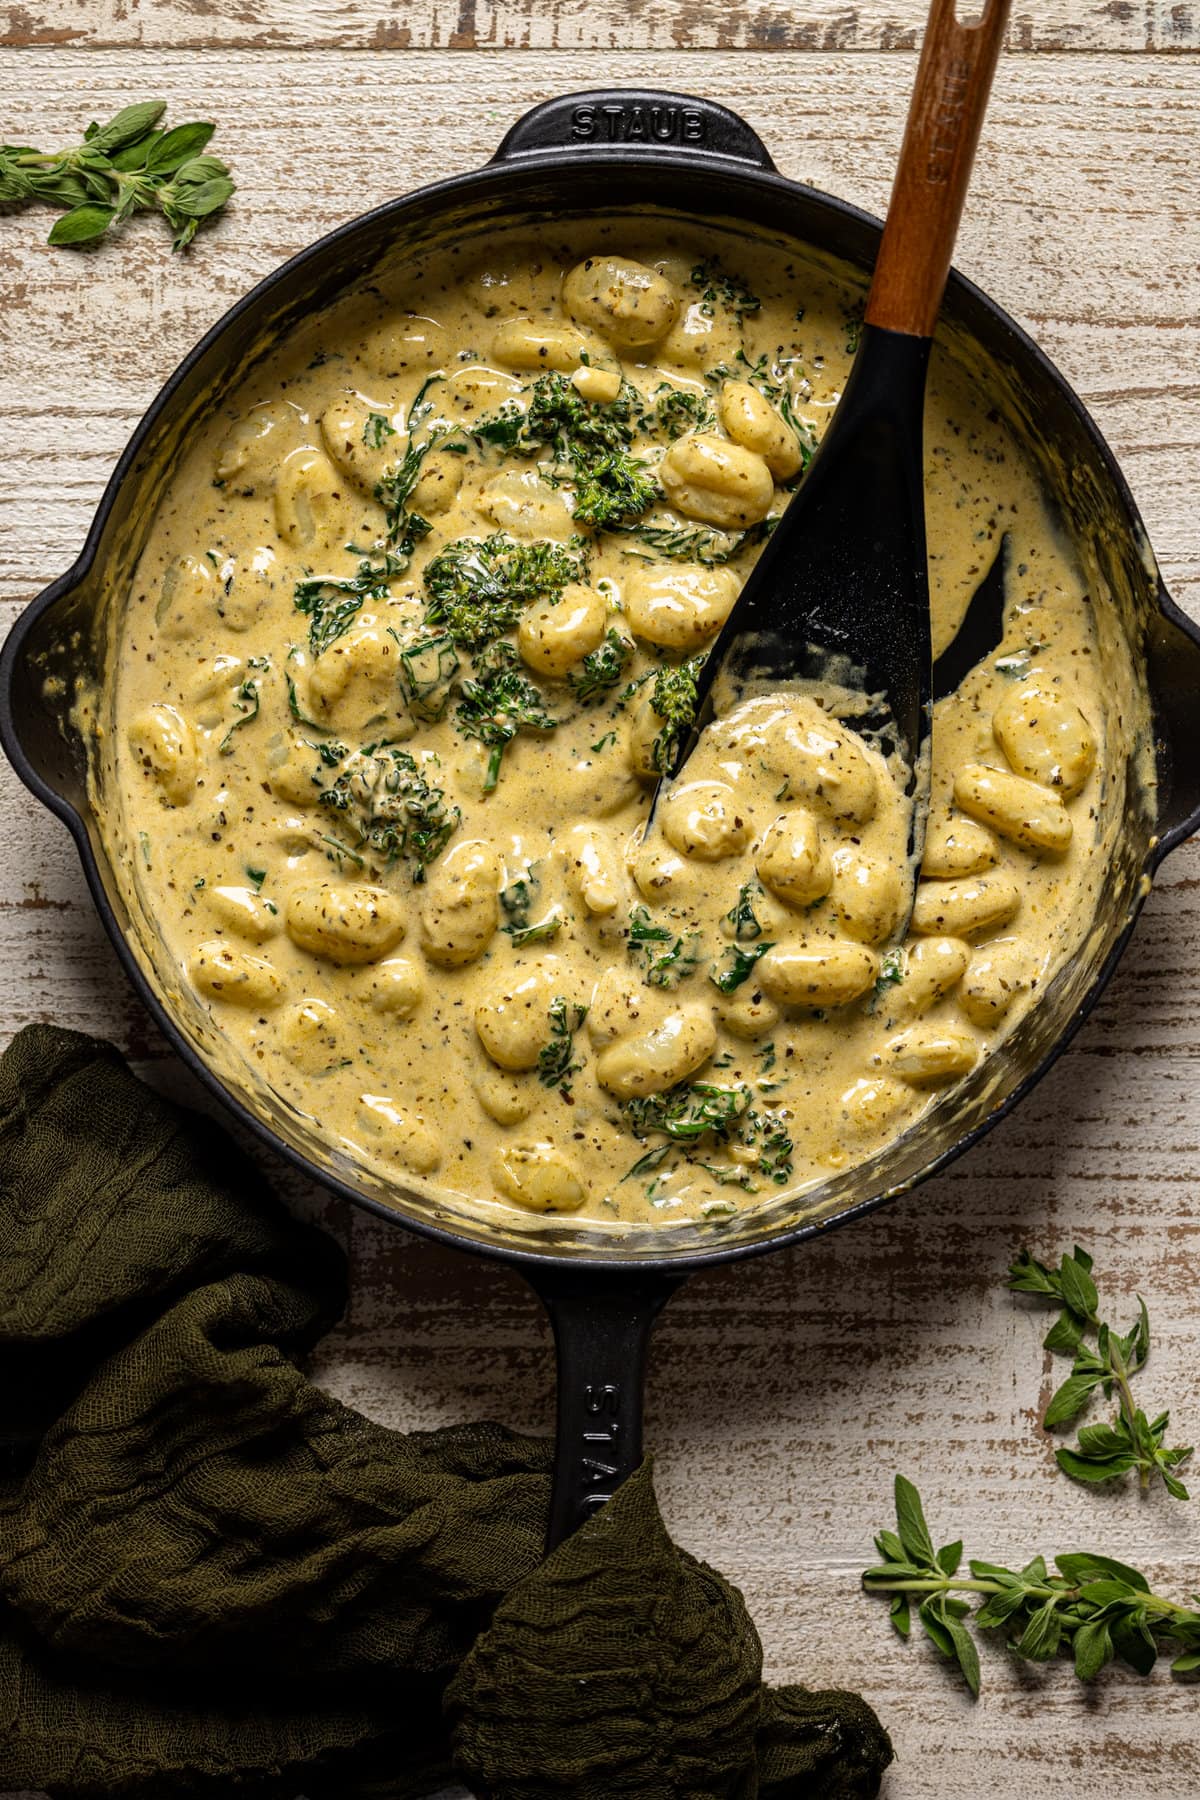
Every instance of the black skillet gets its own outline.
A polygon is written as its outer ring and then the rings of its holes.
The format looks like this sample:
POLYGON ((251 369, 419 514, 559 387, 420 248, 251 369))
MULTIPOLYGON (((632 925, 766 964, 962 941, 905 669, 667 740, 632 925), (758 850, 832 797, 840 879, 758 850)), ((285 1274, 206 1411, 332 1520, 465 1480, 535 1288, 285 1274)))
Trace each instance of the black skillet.
POLYGON ((220 1060, 199 1008, 180 991, 150 923, 133 915, 99 832, 74 702, 81 687, 106 681, 107 607, 120 604, 170 464, 196 419, 218 405, 252 360, 301 320, 397 257, 442 244, 478 254, 499 225, 531 225, 552 236, 556 221, 648 211, 693 224, 725 220, 754 235, 816 247, 865 280, 879 246, 879 223, 852 207, 778 176, 758 135, 734 113, 703 99, 629 89, 564 96, 536 107, 513 127, 486 168, 418 191, 345 225, 264 279, 187 357, 150 408, 117 465, 76 566, 37 598, 18 621, 0 656, 0 740, 22 780, 72 831, 97 908, 135 987, 182 1060, 255 1136, 330 1189, 418 1233, 512 1264, 530 1281, 551 1311, 559 1356, 558 1457, 551 1538, 557 1542, 640 1461, 643 1364, 655 1314, 689 1272, 798 1242, 864 1215, 946 1165, 1006 1114, 1059 1054, 1095 1002, 1124 948, 1158 862, 1200 823, 1200 634, 1166 595, 1122 474, 1082 405, 1043 354, 996 305, 959 276, 950 276, 938 331, 939 351, 967 361, 1040 467, 1049 499, 1092 585, 1102 635, 1119 623, 1133 651, 1137 752, 1114 770, 1102 805, 1119 822, 1109 871, 1089 937, 1006 1041, 898 1143, 798 1198, 777 1197, 714 1228, 644 1227, 617 1239, 584 1222, 488 1222, 416 1180, 402 1190, 338 1160, 316 1132, 275 1096, 256 1091, 220 1060))

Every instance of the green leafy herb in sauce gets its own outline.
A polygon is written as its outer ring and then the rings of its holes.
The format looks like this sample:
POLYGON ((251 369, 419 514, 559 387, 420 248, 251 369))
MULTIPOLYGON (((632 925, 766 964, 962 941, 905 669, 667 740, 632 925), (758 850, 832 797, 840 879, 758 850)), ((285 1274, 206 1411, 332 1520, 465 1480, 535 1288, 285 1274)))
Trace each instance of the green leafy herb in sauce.
POLYGON ((550 1037, 538 1056, 537 1073, 543 1086, 559 1089, 566 1098, 570 1096, 570 1077, 585 1066, 574 1054, 574 1036, 586 1019, 588 1007, 571 1003, 562 996, 555 996, 549 1008, 550 1037))
POLYGON ((514 629, 526 605, 538 599, 557 599, 569 583, 580 579, 584 572, 583 549, 544 542, 522 543, 501 533, 482 539, 460 539, 446 546, 425 567, 423 578, 428 598, 426 625, 441 626, 453 643, 475 650, 514 629))
POLYGON ((462 682, 462 698, 454 714, 458 728, 465 737, 478 739, 490 749, 484 784, 485 793, 494 790, 499 778, 504 751, 518 733, 531 731, 540 733, 554 731, 558 721, 546 712, 540 689, 515 667, 516 657, 509 644, 499 644, 497 650, 508 651, 509 655, 496 661, 485 674, 462 682))
POLYGON ((640 963, 643 978, 651 987, 674 988, 697 968, 701 958, 698 936, 694 933, 678 934, 669 926, 655 922, 645 907, 638 905, 631 910, 627 942, 629 953, 640 963))
POLYGON ((337 824, 352 835, 348 846, 341 836, 335 841, 361 864, 364 850, 387 866, 401 860, 408 862, 414 882, 423 882, 427 865, 439 856, 462 821, 458 806, 446 807, 443 791, 428 782, 411 754, 394 745, 380 745, 344 754, 336 778, 318 791, 318 802, 337 816, 337 824))
POLYGON ((568 678, 570 687, 579 701, 584 704, 590 704, 603 698, 619 684, 634 652, 634 647, 628 638, 614 628, 609 628, 602 643, 584 656, 578 669, 571 671, 568 678))

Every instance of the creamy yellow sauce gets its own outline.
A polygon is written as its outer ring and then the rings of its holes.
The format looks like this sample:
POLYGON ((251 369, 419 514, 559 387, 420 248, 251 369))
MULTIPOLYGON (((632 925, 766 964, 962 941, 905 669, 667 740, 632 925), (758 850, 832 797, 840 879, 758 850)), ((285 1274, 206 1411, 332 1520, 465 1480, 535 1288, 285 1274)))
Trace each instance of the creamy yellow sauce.
POLYGON ((192 996, 247 1067, 355 1166, 433 1182, 475 1202, 607 1221, 716 1221, 875 1154, 990 1052, 1086 934, 1108 853, 1097 819, 1107 737, 1091 610, 1079 575, 1046 518, 1032 468, 967 378, 939 362, 928 391, 926 488, 935 649, 944 647, 1007 532, 1010 576, 1004 642, 936 711, 927 851, 908 939, 893 941, 910 899, 906 804, 893 772, 828 693, 752 694, 712 725, 642 843, 655 771, 670 751, 671 698, 719 628, 838 400, 857 334, 851 291, 774 249, 662 227, 579 234, 553 252, 501 237, 485 261, 428 263, 339 305, 253 371, 220 416, 195 434, 170 481, 120 617, 107 828, 136 913, 152 921, 192 996))

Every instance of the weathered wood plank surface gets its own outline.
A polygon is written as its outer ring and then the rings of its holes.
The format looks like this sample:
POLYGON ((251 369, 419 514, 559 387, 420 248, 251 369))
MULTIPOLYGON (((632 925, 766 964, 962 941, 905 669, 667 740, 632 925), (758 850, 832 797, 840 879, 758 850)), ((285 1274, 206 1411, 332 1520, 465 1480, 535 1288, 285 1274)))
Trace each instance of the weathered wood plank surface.
MULTIPOLYGON (((730 6, 721 0, 562 0, 550 6, 535 0, 385 0, 367 10, 356 0, 266 0, 260 4, 222 5, 219 0, 65 0, 11 0, 0 8, 0 45, 22 47, 37 45, 172 49, 232 47, 373 51, 384 49, 746 49, 839 52, 911 50, 919 43, 927 8, 924 0, 746 0, 730 6)), ((1047 0, 1015 7, 1008 33, 1009 48, 1020 51, 1188 51, 1200 45, 1200 19, 1194 6, 1161 0, 1047 0)))
MULTIPOLYGON (((1200 848, 1190 845, 1168 863, 1118 978, 1073 1049, 1023 1107, 966 1162, 866 1224, 804 1250, 699 1279, 670 1306, 659 1329, 647 1424, 667 1516, 683 1542, 744 1585, 774 1678, 860 1686, 892 1728, 899 1753, 887 1800, 1014 1800, 1074 1786, 1107 1800, 1186 1800, 1200 1791, 1199 1696, 1167 1680, 1108 1675, 1088 1694, 1061 1667, 1022 1673, 997 1650, 985 1656, 985 1698, 972 1707, 921 1646, 900 1647, 856 1585, 898 1467, 920 1479, 935 1524, 984 1557, 1089 1545, 1142 1562, 1179 1597, 1200 1587, 1197 1507, 1078 1490, 1057 1475, 1035 1419, 1052 1381, 1038 1320, 1000 1287, 1005 1266, 1022 1241, 1050 1254, 1082 1238, 1118 1295, 1147 1294, 1158 1338, 1144 1393, 1173 1410, 1185 1438, 1200 1435, 1200 1325, 1193 1300, 1200 1261, 1200 848)), ((877 210, 884 205, 913 59, 883 52, 918 23, 919 4, 790 9, 791 54, 731 57, 697 49, 682 69, 671 45, 717 42, 718 14, 661 1, 624 17, 622 43, 664 46, 636 59, 561 52, 574 43, 606 44, 615 14, 573 6, 470 14, 477 40, 561 47, 479 60, 370 47, 400 14, 330 3, 227 8, 91 2, 26 13, 23 42, 71 26, 60 45, 0 54, 2 135, 64 134, 90 111, 150 89, 216 118, 242 184, 238 206, 189 261, 170 260, 152 220, 84 267, 42 245, 43 219, 0 222, 0 604, 3 620, 72 558, 124 436, 182 352, 252 280, 317 233, 407 185, 480 162, 521 108, 554 91, 619 79, 689 86, 735 105, 761 130, 783 169, 877 210), (234 37, 244 46, 191 55, 158 43, 216 45, 234 37), (254 35, 282 46, 265 60, 245 47, 254 35), (844 40, 802 36, 849 19, 844 40)), ((1193 156, 1200 118, 1196 58, 1115 52, 1197 43, 1189 8, 1055 6, 1041 9, 1043 43, 1069 46, 1005 65, 958 261, 1030 327, 1086 398, 1124 463, 1172 589, 1200 617, 1200 183, 1193 156)), ((317 1376, 339 1395, 402 1428, 488 1413, 540 1430, 551 1416, 549 1341, 534 1301, 512 1275, 405 1238, 279 1175, 281 1187, 351 1248, 355 1290, 348 1319, 318 1355, 317 1376)), ((0 777, 0 1036, 37 1017, 115 1036, 159 1084, 187 1086, 129 995, 89 907, 67 836, 4 771, 0 777)), ((411 9, 414 46, 449 42, 450 14, 411 9)), ((785 17, 782 7, 730 18, 730 43, 785 17)))
MULTIPOLYGON (((321 231, 409 187, 483 162, 514 118, 541 97, 613 78, 608 56, 516 53, 487 62, 486 102, 479 103, 479 63, 450 56, 277 54, 266 62, 279 103, 264 104, 262 56, 243 52, 153 55, 154 85, 178 113, 195 108, 221 120, 215 146, 234 164, 241 190, 227 218, 184 259, 169 259, 157 220, 136 220, 120 251, 122 335, 115 338, 108 278, 80 283, 76 261, 43 245, 49 214, 19 216, 0 239, 0 358, 7 373, 5 418, 0 426, 0 493, 19 495, 32 528, 0 537, 0 600, 19 599, 70 561, 115 454, 158 385, 199 334, 253 281, 321 231), (330 64, 337 68, 339 131, 329 131, 330 64)), ((957 263, 1028 325, 1082 393, 1121 456, 1180 596, 1199 595, 1200 521, 1183 499, 1199 438, 1196 370, 1200 365, 1200 168, 1193 153, 1200 117, 1196 58, 1057 56, 1002 64, 957 263)), ((760 130, 783 171, 878 211, 885 206, 911 78, 911 58, 831 55, 729 58, 712 52, 688 59, 694 85, 736 107, 760 130)), ((143 90, 142 60, 116 51, 0 52, 0 116, 13 139, 66 137, 82 118, 143 90)), ((676 56, 641 56, 627 78, 666 85, 679 80, 676 56)))

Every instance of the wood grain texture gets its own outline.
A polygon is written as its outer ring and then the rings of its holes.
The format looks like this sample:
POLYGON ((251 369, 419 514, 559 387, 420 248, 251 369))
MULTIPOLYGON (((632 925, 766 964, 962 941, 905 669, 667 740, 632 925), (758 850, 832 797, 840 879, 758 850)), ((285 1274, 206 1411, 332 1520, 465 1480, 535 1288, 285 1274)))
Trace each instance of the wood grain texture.
MULTIPOLYGON (((919 44, 927 8, 924 0, 682 0, 459 0, 383 0, 367 9, 357 0, 263 0, 257 4, 199 0, 10 0, 0 8, 0 46, 78 46, 140 49, 221 48, 380 50, 611 49, 737 49, 822 52, 911 51, 919 44)), ((1200 15, 1193 4, 1169 0, 1047 0, 1015 8, 1007 37, 1011 50, 1041 53, 1071 50, 1090 52, 1190 51, 1200 45, 1200 15)))
MULTIPOLYGON (((771 1678, 858 1686, 892 1730, 899 1757, 886 1800, 1024 1800, 1069 1789, 1112 1800, 1188 1800, 1200 1791, 1200 1697, 1193 1688, 1109 1673, 1088 1692, 1062 1667, 1026 1670, 988 1649, 983 1700, 972 1707, 923 1645, 899 1646, 857 1583, 898 1467, 920 1480, 934 1526, 983 1557, 1090 1546, 1141 1562, 1174 1595, 1200 1588, 1200 1507, 1078 1489, 1057 1475, 1036 1419, 1054 1378, 1040 1344, 1044 1321, 1000 1284, 1020 1243, 1049 1256, 1080 1239, 1094 1250, 1107 1293, 1148 1297, 1157 1338, 1142 1392, 1200 1438, 1200 1324, 1194 1307, 1200 1244, 1200 846, 1190 844, 1168 862, 1117 978, 1072 1050, 1012 1118, 952 1171, 860 1226, 806 1248, 700 1278, 671 1303, 659 1327, 647 1419, 664 1508, 681 1541, 742 1584, 759 1627, 771 1678)), ((44 218, 0 222, 0 604, 3 620, 74 557, 109 470, 137 416, 187 346, 258 276, 319 232, 408 185, 478 163, 521 109, 551 92, 618 79, 688 86, 738 107, 762 133, 784 170, 878 210, 886 199, 913 63, 883 49, 884 26, 913 31, 920 6, 791 7, 791 34, 849 19, 848 38, 758 58, 695 51, 682 74, 673 43, 698 44, 704 13, 667 0, 626 13, 622 43, 666 46, 647 56, 516 52, 478 59, 362 47, 397 14, 340 3, 230 7, 89 3, 41 7, 25 33, 70 23, 74 41, 0 55, 2 135, 68 131, 88 112, 149 89, 215 117, 242 184, 237 206, 189 260, 171 259, 154 220, 80 267, 42 244, 44 218), (320 50, 159 50, 257 32, 320 50)), ((1119 52, 1197 39, 1188 8, 1053 5, 1038 15, 1071 48, 1002 63, 957 261, 1027 325, 1085 397, 1123 462, 1172 590, 1200 618, 1200 276, 1198 261, 1200 87, 1195 57, 1119 52)), ((320 1349, 314 1373, 331 1391, 401 1429, 487 1414, 536 1430, 551 1418, 550 1340, 533 1298, 513 1274, 406 1237, 274 1170, 281 1189, 350 1248, 355 1285, 347 1320, 320 1349)), ((66 832, 0 771, 0 1038, 35 1017, 112 1035, 165 1090, 191 1091, 127 990, 90 907, 66 832)), ((601 43, 616 14, 569 4, 521 13, 529 44, 601 43)), ((422 43, 444 42, 450 13, 406 12, 422 43)), ((516 31, 515 16, 477 8, 473 32, 516 31)))

